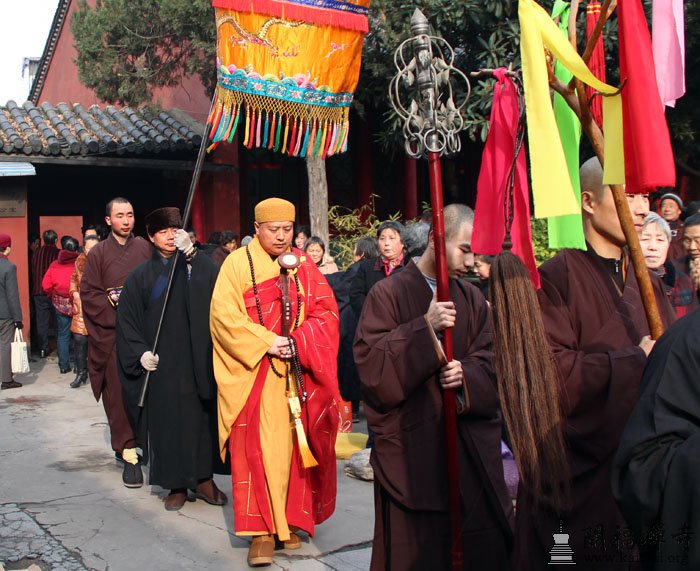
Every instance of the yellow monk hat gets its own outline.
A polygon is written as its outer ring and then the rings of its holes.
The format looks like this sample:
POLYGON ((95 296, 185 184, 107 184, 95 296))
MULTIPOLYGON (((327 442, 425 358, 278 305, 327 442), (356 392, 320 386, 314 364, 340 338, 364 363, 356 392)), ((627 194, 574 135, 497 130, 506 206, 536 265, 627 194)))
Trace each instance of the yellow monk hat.
POLYGON ((295 206, 290 202, 286 200, 278 198, 269 198, 258 203, 255 208, 255 220, 257 223, 295 221, 295 206))

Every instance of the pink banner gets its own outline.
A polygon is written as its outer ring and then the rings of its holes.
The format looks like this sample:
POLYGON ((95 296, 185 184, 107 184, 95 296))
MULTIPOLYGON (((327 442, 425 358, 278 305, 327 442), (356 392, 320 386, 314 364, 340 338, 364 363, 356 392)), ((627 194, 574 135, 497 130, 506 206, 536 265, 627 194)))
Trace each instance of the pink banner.
POLYGON ((662 103, 674 108, 676 100, 685 94, 685 52, 684 13, 683 0, 654 0, 652 15, 652 46, 655 65, 657 82, 662 103))

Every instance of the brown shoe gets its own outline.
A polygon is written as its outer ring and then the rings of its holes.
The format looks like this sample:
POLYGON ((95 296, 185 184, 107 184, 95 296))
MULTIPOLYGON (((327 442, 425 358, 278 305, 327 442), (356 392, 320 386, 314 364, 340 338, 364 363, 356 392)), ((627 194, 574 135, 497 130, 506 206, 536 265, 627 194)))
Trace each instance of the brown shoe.
POLYGON ((173 489, 166 498, 164 502, 165 509, 168 511, 179 511, 184 505, 187 499, 188 494, 186 489, 173 489))
POLYGON ((275 544, 274 538, 270 535, 263 535, 254 537, 250 546, 247 560, 250 567, 268 566, 272 564, 275 544))
POLYGON ((212 478, 205 481, 200 483, 199 483, 193 492, 195 498, 203 500, 209 504, 218 506, 222 506, 226 504, 228 499, 226 495, 218 489, 212 478))
POLYGON ((301 540, 299 536, 294 532, 290 530, 290 539, 283 542, 284 549, 291 550, 301 549, 301 540))

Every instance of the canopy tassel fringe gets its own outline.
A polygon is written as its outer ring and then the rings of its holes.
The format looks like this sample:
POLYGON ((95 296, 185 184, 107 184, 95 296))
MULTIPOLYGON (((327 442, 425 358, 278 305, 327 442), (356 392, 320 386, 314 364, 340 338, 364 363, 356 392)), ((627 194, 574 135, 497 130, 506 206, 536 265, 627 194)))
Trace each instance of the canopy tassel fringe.
POLYGON ((349 124, 349 107, 333 107, 311 106, 226 89, 218 86, 215 99, 208 121, 211 126, 212 144, 208 149, 213 149, 221 142, 232 142, 240 123, 242 129, 243 145, 248 149, 263 148, 281 152, 296 157, 312 156, 325 158, 347 151, 349 124))

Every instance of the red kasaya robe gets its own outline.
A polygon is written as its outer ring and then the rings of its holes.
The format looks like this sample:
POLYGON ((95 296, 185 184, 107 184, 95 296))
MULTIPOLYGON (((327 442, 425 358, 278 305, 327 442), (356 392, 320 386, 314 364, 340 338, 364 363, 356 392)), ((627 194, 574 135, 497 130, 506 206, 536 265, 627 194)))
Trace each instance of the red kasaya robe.
MULTIPOLYGON (((219 419, 220 451, 225 454, 227 438, 231 454, 235 529, 237 535, 276 534, 281 541, 289 539, 289 526, 296 526, 313 535, 315 525, 330 517, 335 507, 336 485, 335 441, 338 419, 337 353, 339 340, 339 323, 337 307, 331 288, 313 263, 303 258, 302 252, 295 251, 304 260, 297 271, 301 300, 301 313, 298 326, 292 332, 298 348, 308 400, 302 407, 302 419, 310 447, 319 465, 309 469, 302 468, 296 437, 290 426, 290 415, 285 390, 286 382, 272 371, 266 353, 281 330, 281 311, 280 266, 264 250, 256 238, 248 246, 253 264, 264 325, 260 324, 246 247, 235 251, 223 263, 212 299, 210 322, 214 344, 214 364, 219 396, 219 419)), ((297 291, 294 280, 289 280, 294 322, 297 311, 297 291)), ((274 358, 275 369, 285 372, 285 362, 274 358)))

